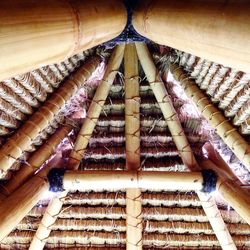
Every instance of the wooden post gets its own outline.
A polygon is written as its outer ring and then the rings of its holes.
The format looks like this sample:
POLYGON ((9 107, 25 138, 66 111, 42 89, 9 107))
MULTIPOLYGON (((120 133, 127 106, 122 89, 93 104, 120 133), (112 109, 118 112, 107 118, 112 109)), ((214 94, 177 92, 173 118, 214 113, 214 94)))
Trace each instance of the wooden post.
MULTIPOLYGON (((134 44, 127 44, 125 50, 124 58, 125 90, 125 127, 126 149, 126 168, 129 170, 138 170, 140 167, 140 107, 139 84, 138 59, 136 49, 134 44)), ((138 250, 142 249, 142 215, 141 190, 137 188, 131 188, 126 190, 126 249, 131 250, 138 250)))
POLYGON ((8 170, 15 161, 22 155, 23 151, 27 150, 30 146, 33 139, 37 137, 40 132, 48 126, 49 122, 53 120, 55 115, 57 115, 68 100, 76 93, 79 88, 83 86, 86 81, 91 75, 95 70, 99 64, 101 59, 98 57, 94 57, 89 60, 74 74, 72 78, 65 81, 58 89, 44 104, 38 111, 33 114, 31 118, 27 121, 25 123, 21 128, 17 130, 15 134, 9 138, 7 142, 1 147, 0 152, 0 171, 4 172, 8 170))
MULTIPOLYGON (((181 125, 177 114, 174 108, 163 83, 157 71, 146 45, 142 44, 136 43, 137 50, 139 59, 152 89, 161 108, 164 116, 177 148, 179 150, 183 163, 187 166, 190 171, 196 171, 200 169, 197 163, 190 146, 185 134, 181 125)), ((203 208, 206 214, 220 244, 223 250, 230 250, 228 249, 236 250, 236 247, 228 230, 222 218, 214 199, 209 195, 205 194, 201 192, 196 192, 201 202, 203 208)))
MULTIPOLYGON (((73 149, 70 155, 69 166, 70 169, 77 169, 83 156, 95 127, 109 92, 111 85, 112 85, 123 58, 124 49, 125 45, 118 45, 114 50, 112 54, 110 59, 102 81, 96 92, 94 97, 92 101, 80 131, 78 135, 73 149)), ((56 198, 51 200, 49 204, 43 217, 42 222, 39 226, 29 248, 31 250, 36 250, 43 249, 46 242, 47 237, 49 236, 51 231, 50 227, 56 220, 57 216, 60 212, 63 204, 63 200, 67 195, 67 191, 60 193, 56 198)))
POLYGON ((199 88, 193 80, 189 78, 186 72, 182 68, 175 64, 170 65, 170 69, 175 79, 180 82, 180 83, 184 89, 187 96, 191 98, 194 102, 199 110, 209 123, 216 131, 217 133, 228 146, 245 166, 250 170, 250 149, 249 145, 245 140, 239 133, 224 116, 213 104, 209 99, 199 88))
POLYGON ((68 1, 54 0, 35 1, 31 0, 14 0, 10 1, 0 1, 0 20, 1 26, 0 49, 0 64, 2 65, 0 71, 0 81, 15 76, 55 62, 60 62, 79 52, 93 47, 111 39, 119 35, 125 27, 127 19, 127 14, 124 6, 121 0, 110 0, 104 1, 100 0, 90 1, 85 0, 81 1, 77 0, 68 1))
POLYGON ((0 201, 1 201, 12 193, 26 181, 34 172, 40 168, 45 161, 49 159, 50 156, 54 153, 56 148, 59 144, 68 134, 72 129, 72 127, 66 125, 57 130, 38 150, 33 153, 26 163, 23 164, 20 168, 4 186, 0 186, 0 201))
POLYGON ((202 1, 193 0, 189 1, 181 0, 170 0, 166 1, 162 0, 146 0, 140 2, 139 6, 133 16, 133 24, 137 32, 157 43, 169 46, 176 49, 228 66, 247 72, 250 72, 250 33, 248 32, 250 28, 250 6, 248 1, 231 1, 225 2, 221 0, 212 2, 208 0, 202 1))

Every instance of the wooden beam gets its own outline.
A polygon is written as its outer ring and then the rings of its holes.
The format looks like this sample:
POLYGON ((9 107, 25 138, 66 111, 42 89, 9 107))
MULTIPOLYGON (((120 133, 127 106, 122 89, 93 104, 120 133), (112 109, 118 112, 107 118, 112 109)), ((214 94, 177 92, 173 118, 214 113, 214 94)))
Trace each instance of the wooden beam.
MULTIPOLYGON (((125 49, 124 60, 125 88, 125 127, 126 149, 126 168, 129 170, 138 170, 140 167, 140 106, 139 83, 138 60, 136 49, 134 44, 127 44, 125 49)), ((131 250, 142 250, 142 215, 141 190, 137 188, 131 188, 126 190, 126 249, 131 250)))
POLYGON ((9 138, 7 142, 0 148, 0 171, 4 172, 8 170, 15 161, 22 155, 24 151, 29 149, 30 145, 32 144, 32 140, 36 138, 40 132, 48 126, 49 122, 53 120, 55 115, 57 115, 68 100, 76 93, 79 88, 83 86, 86 81, 91 75, 95 70, 101 61, 100 57, 94 57, 89 60, 73 75, 71 79, 66 80, 52 95, 43 105, 38 111, 34 113, 31 117, 21 128, 17 130, 15 134, 9 138))
POLYGON ((153 92, 160 107, 168 127, 182 159, 184 164, 193 171, 197 170, 199 168, 195 159, 188 141, 185 135, 177 114, 174 108, 171 100, 164 84, 155 66, 149 51, 146 45, 142 43, 136 43, 136 47, 139 59, 147 78, 153 92))
MULTIPOLYGON (((123 58, 124 51, 125 45, 118 45, 114 50, 109 61, 102 81, 95 94, 88 111, 80 131, 78 135, 73 149, 70 155, 69 166, 70 169, 77 169, 83 157, 85 151, 87 147, 95 126, 97 122, 107 97, 112 84, 118 71, 123 58)), ((42 219, 42 221, 33 239, 29 248, 36 250, 43 249, 47 238, 50 234, 51 230, 50 226, 56 221, 57 217, 61 210, 63 203, 64 198, 66 197, 68 192, 66 191, 59 194, 56 198, 51 200, 42 219)))
POLYGON ((45 168, 36 175, 29 180, 23 185, 15 191, 0 204, 0 242, 7 236, 38 202, 40 200, 44 197, 44 195, 49 189, 49 184, 46 177, 48 172, 54 165, 54 161, 51 161, 45 168))
POLYGON ((193 80, 189 78, 188 74, 177 64, 173 64, 169 67, 175 79, 180 82, 186 93, 188 97, 192 99, 197 107, 208 122, 215 130, 216 132, 234 153, 238 158, 248 169, 250 172, 250 147, 247 141, 241 136, 237 130, 224 116, 219 109, 215 107, 208 97, 202 92, 193 80))
POLYGON ((11 1, 0 1, 0 20, 1 26, 0 49, 0 64, 2 65, 0 69, 0 81, 16 75, 24 73, 49 64, 60 62, 79 52, 93 47, 111 39, 120 34, 126 25, 127 17, 127 13, 122 0, 113 0, 101 1, 103 0, 89 1, 85 0, 81 1, 74 0, 70 1, 52 0, 45 0, 41 2, 28 0, 13 0, 11 1))
POLYGON ((0 201, 1 201, 7 197, 12 193, 19 187, 27 181, 34 173, 36 171, 40 168, 45 161, 49 159, 51 155, 55 153, 55 149, 68 134, 72 129, 72 127, 68 125, 65 125, 58 129, 40 148, 32 154, 30 158, 23 164, 17 172, 13 174, 12 178, 4 185, 0 187, 0 201))
MULTIPOLYGON (((177 114, 168 95, 167 91, 160 77, 154 64, 151 56, 145 44, 136 43, 137 53, 142 66, 153 91, 159 104, 175 143, 183 162, 188 168, 191 171, 196 171, 200 169, 197 163, 190 146, 182 127, 177 114)), ((222 218, 214 199, 209 195, 205 194, 201 192, 196 192, 202 204, 202 206, 206 214, 220 244, 223 249, 229 249, 236 250, 236 247, 228 230, 222 218)))
POLYGON ((156 190, 164 190, 169 191, 173 190, 200 191, 203 189, 203 184, 204 180, 201 172, 181 172, 147 171, 141 171, 127 170, 123 171, 119 170, 95 170, 89 171, 85 170, 83 171, 69 171, 65 172, 63 179, 63 188, 69 191, 78 190, 78 191, 95 190, 105 189, 106 190, 119 190, 127 188, 137 189, 156 190))
POLYGON ((228 66, 250 73, 250 32, 250 18, 249 14, 250 10, 250 6, 248 1, 230 1, 226 2, 221 0, 212 2, 208 0, 199 1, 195 0, 188 1, 182 0, 170 0, 166 1, 162 0, 146 0, 140 2, 139 6, 135 11, 133 15, 133 24, 137 32, 159 44, 163 44, 182 51, 228 66))
POLYGON ((249 194, 248 190, 241 186, 242 182, 234 174, 231 169, 221 157, 218 152, 214 149, 210 143, 204 146, 207 152, 206 158, 207 156, 208 158, 199 162, 202 169, 207 169, 209 168, 214 170, 218 174, 219 178, 217 185, 217 190, 230 206, 234 208, 237 213, 244 219, 245 219, 248 224, 250 224, 250 205, 249 194))

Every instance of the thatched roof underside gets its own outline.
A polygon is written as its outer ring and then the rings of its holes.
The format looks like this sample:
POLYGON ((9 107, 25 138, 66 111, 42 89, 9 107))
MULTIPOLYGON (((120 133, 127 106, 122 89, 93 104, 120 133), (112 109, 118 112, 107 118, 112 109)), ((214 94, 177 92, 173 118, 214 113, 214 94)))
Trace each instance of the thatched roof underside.
MULTIPOLYGON (((126 208, 125 190, 106 191, 104 187, 100 187, 100 192, 72 192, 65 199, 62 211, 59 215, 56 223, 51 226, 52 231, 46 242, 45 249, 120 249, 125 249, 126 241, 126 208)), ((143 191, 142 199, 143 229, 143 248, 148 249, 221 249, 218 241, 201 206, 199 199, 195 193, 185 192, 157 192, 153 190, 143 191)), ((47 66, 20 76, 4 81, 0 83, 0 138, 2 145, 13 134, 58 87, 86 58, 97 51, 91 50, 75 56, 59 64, 47 66)), ((203 91, 207 93, 211 100, 222 109, 228 118, 247 139, 250 132, 250 75, 212 63, 184 53, 178 52, 180 63, 203 91)), ((124 95, 123 81, 118 77, 115 81, 98 122, 87 151, 80 166, 80 170, 122 170, 126 168, 125 140, 124 95)), ((143 79, 140 85, 141 106, 140 110, 141 122, 141 170, 174 171, 187 171, 180 157, 159 107, 148 83, 143 79)), ((207 124, 205 120, 195 109, 190 112, 189 108, 193 105, 187 98, 179 95, 177 83, 170 79, 166 85, 190 144, 196 157, 202 156, 202 146, 210 140, 224 155, 235 173, 247 182, 250 178, 250 174, 207 124), (174 87, 178 90, 173 91, 174 87)), ((66 159, 77 132, 98 84, 98 78, 94 77, 85 88, 62 109, 60 115, 56 116, 53 121, 33 142, 32 147, 17 160, 8 173, 2 176, 2 184, 12 178, 12 174, 17 171, 22 163, 27 160, 38 147, 44 144, 51 134, 55 133, 56 129, 66 122, 75 125, 75 132, 63 141, 59 148, 64 150, 63 154, 66 159)), ((48 196, 38 203, 8 236, 0 244, 0 249, 27 249, 40 223, 48 203, 48 196)), ((219 197, 215 197, 222 216, 238 249, 250 249, 250 226, 231 208, 219 197)), ((164 69, 163 60, 157 65, 164 69)))

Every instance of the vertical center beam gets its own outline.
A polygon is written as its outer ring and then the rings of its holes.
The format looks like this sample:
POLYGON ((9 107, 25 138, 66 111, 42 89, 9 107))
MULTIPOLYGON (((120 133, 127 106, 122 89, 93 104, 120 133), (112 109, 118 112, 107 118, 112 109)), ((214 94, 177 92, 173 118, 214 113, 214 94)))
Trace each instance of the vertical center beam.
MULTIPOLYGON (((124 60, 125 74, 125 126, 126 148, 126 168, 129 170, 138 170, 140 167, 140 101, 139 92, 138 69, 138 59, 136 49, 134 44, 127 44, 125 48, 124 60)), ((137 250, 142 249, 142 216, 141 189, 127 189, 126 192, 126 225, 127 229, 126 234, 126 246, 127 250, 137 250)))

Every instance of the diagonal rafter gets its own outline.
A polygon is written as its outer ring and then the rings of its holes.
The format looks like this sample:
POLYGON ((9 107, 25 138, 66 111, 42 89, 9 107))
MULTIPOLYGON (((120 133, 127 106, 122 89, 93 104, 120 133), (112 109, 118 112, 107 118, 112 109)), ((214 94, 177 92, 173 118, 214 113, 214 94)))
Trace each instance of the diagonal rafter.
MULTIPOLYGON (((22 151, 28 148, 32 139, 38 134, 40 130, 48 124, 50 119, 49 119, 43 114, 48 112, 55 113, 59 112, 60 108, 70 97, 76 93, 77 89, 84 85, 85 82, 95 70, 99 64, 101 58, 95 57, 84 63, 84 64, 74 75, 74 77, 70 80, 66 80, 63 85, 59 88, 43 106, 45 109, 41 109, 34 114, 9 140, 1 149, 2 150, 8 152, 7 163, 10 163, 9 160, 14 158, 10 157, 13 151, 19 154, 15 156, 21 155, 22 151), (15 147, 11 147, 15 138, 20 138, 19 142, 15 140, 15 147), (52 107, 52 111, 48 109, 52 107), (18 152, 15 150, 19 148, 18 152)), ((46 171, 40 171, 39 173, 26 182, 16 190, 2 202, 0 204, 0 241, 12 231, 13 229, 42 197, 45 190, 48 190, 48 183, 46 177, 46 171)), ((6 160, 6 158, 1 158, 2 161, 6 160)))
MULTIPOLYGON (((126 149, 126 168, 129 170, 138 170, 140 167, 140 101, 139 92, 138 69, 138 59, 136 49, 134 44, 127 44, 125 49, 124 58, 125 82, 125 127, 126 149)), ((142 213, 141 190, 137 188, 131 188, 126 190, 126 249, 133 250, 137 250, 142 249, 142 213)))
MULTIPOLYGON (((78 169, 80 162, 82 159, 90 138, 93 132, 109 92, 119 68, 123 58, 124 50, 125 45, 118 45, 114 50, 109 61, 104 77, 100 85, 97 90, 89 108, 86 119, 84 121, 80 131, 77 137, 76 142, 72 151, 70 155, 69 166, 70 169, 78 169)), ((30 245, 29 249, 43 249, 47 238, 49 237, 51 230, 50 226, 54 224, 56 220, 58 215, 61 211, 63 203, 63 199, 68 195, 66 190, 59 195, 53 199, 52 199, 47 208, 37 231, 30 245)))
POLYGON ((250 147, 247 141, 241 136, 237 130, 225 117, 219 109, 215 107, 215 106, 203 92, 199 88, 196 84, 179 65, 175 64, 170 64, 170 70, 176 80, 180 83, 188 97, 191 98, 199 110, 211 126, 215 129, 217 133, 225 143, 242 162, 250 171, 250 147))
MULTIPOLYGON (((200 169, 195 159, 192 151, 182 127, 177 114, 170 99, 164 84, 161 79, 159 74, 157 71, 149 51, 146 45, 141 43, 136 43, 137 53, 143 69, 146 75, 150 85, 153 91, 161 109, 168 126, 171 134, 184 164, 188 167, 190 171, 200 170, 200 169)), ((201 192, 197 192, 199 199, 201 200, 202 206, 206 214, 220 244, 223 249, 237 249, 227 228, 222 218, 219 210, 213 198, 209 195, 205 194, 201 192)))

